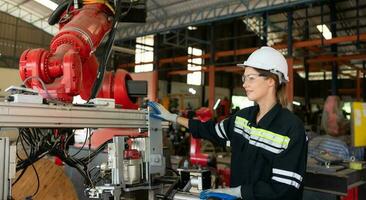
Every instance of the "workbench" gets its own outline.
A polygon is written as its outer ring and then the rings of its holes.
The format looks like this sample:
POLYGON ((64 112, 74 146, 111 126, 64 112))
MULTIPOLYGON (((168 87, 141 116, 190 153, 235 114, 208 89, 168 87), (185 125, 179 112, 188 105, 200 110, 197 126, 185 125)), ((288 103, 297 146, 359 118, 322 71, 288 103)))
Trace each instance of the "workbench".
POLYGON ((366 170, 365 168, 361 170, 355 170, 346 168, 333 172, 325 172, 321 170, 308 169, 306 173, 304 181, 305 185, 305 190, 315 191, 330 194, 334 196, 346 196, 349 189, 353 189, 354 188, 359 187, 359 199, 365 199, 366 170))

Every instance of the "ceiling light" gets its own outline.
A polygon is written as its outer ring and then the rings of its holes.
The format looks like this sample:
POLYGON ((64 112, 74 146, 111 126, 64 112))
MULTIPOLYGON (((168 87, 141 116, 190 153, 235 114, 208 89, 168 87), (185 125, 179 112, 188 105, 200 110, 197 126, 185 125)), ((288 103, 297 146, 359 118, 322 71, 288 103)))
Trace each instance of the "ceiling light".
POLYGON ((320 33, 322 33, 323 37, 328 40, 331 39, 332 39, 332 34, 329 29, 325 24, 321 24, 323 25, 318 25, 316 26, 320 33))
POLYGON ((187 29, 190 30, 197 30, 197 27, 195 26, 188 26, 187 29))
POLYGON ((35 1, 44 6, 52 10, 55 10, 58 6, 59 5, 54 2, 50 0, 35 0, 35 1))
POLYGON ((196 90, 192 88, 189 88, 188 90, 191 94, 195 95, 196 94, 196 90))
POLYGON ((301 106, 301 103, 296 101, 293 101, 293 104, 297 106, 301 106))

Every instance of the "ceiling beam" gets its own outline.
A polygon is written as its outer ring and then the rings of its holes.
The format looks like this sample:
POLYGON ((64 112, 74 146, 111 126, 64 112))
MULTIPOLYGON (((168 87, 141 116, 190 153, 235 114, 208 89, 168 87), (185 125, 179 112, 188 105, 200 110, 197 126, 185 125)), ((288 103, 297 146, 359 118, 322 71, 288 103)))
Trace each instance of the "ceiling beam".
POLYGON ((366 60, 366 54, 357 54, 353 55, 349 55, 333 56, 320 56, 313 58, 307 60, 307 63, 311 64, 314 63, 331 62, 335 62, 334 61, 338 62, 341 61, 341 62, 353 60, 366 60))

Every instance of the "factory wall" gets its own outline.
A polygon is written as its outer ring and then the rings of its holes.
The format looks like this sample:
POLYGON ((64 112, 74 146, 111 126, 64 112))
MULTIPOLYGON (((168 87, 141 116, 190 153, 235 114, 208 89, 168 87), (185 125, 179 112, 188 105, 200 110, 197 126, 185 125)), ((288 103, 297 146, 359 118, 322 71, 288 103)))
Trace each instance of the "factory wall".
MULTIPOLYGON (((160 99, 166 96, 171 96, 169 97, 175 98, 182 99, 184 108, 187 108, 189 104, 193 109, 195 109, 201 107, 202 92, 203 89, 202 86, 190 85, 185 84, 187 83, 179 82, 171 82, 171 91, 169 95, 168 90, 168 83, 167 81, 159 80, 159 85, 158 96, 160 99), (196 93, 197 94, 192 94, 189 92, 189 88, 195 89, 196 93)), ((220 98, 230 97, 230 91, 228 88, 216 87, 215 90, 215 101, 220 98)), ((205 101, 208 101, 208 90, 209 90, 208 86, 205 86, 205 101)))
POLYGON ((19 18, 10 15, 0 11, 0 57, 1 55, 0 64, 1 67, 12 68, 18 68, 19 64, 19 58, 23 52, 27 49, 32 48, 48 48, 51 40, 53 36, 34 26, 26 22, 19 18))
POLYGON ((3 91, 10 86, 13 85, 14 85, 18 86, 22 84, 22 82, 20 78, 18 69, 2 68, 0 68, 0 99, 4 98, 7 94, 7 93, 3 91))

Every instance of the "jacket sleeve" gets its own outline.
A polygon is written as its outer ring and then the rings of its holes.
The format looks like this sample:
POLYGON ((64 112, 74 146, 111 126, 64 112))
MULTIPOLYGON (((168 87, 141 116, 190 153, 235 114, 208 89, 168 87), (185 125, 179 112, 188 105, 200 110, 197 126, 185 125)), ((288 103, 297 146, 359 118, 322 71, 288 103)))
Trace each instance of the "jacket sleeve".
POLYGON ((201 138, 209 140, 214 143, 224 146, 226 145, 229 140, 230 142, 232 132, 231 131, 230 126, 232 126, 232 119, 236 117, 232 116, 231 116, 217 123, 216 123, 212 120, 203 123, 198 120, 189 120, 189 130, 193 137, 197 138, 201 138))
POLYGON ((255 183, 242 185, 241 190, 243 199, 248 200, 287 200, 300 199, 302 194, 303 186, 303 178, 306 172, 307 150, 307 139, 304 128, 301 122, 299 122, 290 129, 290 141, 287 148, 279 154, 273 159, 271 179, 266 181, 259 181, 255 183))

